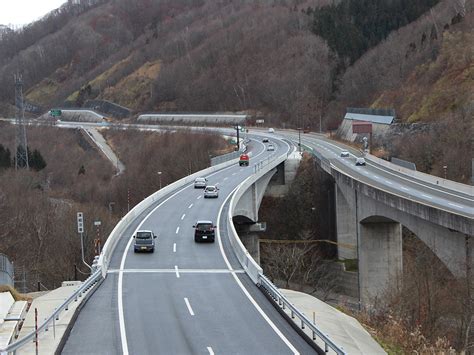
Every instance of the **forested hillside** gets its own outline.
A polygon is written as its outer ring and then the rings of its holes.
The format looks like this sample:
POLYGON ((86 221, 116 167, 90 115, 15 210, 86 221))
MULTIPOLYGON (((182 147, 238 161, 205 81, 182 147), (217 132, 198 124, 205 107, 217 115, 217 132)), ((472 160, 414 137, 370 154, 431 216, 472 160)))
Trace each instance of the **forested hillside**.
POLYGON ((44 111, 53 106, 81 106, 89 99, 105 99, 129 108, 136 113, 146 111, 242 111, 263 116, 273 125, 290 126, 310 126, 319 131, 320 117, 324 128, 336 128, 347 107, 394 107, 401 121, 444 121, 448 116, 470 115, 469 103, 472 99, 472 45, 473 25, 473 4, 464 0, 392 0, 344 0, 337 2, 322 0, 269 0, 256 2, 243 0, 87 0, 68 4, 41 20, 17 31, 0 29, 0 114, 13 115, 13 72, 22 71, 26 89, 26 99, 44 111))

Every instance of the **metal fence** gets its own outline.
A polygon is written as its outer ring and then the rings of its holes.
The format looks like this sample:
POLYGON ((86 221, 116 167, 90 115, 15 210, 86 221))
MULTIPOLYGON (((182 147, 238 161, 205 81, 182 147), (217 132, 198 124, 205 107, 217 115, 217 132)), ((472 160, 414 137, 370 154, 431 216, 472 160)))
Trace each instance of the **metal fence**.
POLYGON ((14 281, 14 270, 13 265, 10 261, 7 256, 1 253, 0 254, 0 285, 9 285, 13 287, 14 281))

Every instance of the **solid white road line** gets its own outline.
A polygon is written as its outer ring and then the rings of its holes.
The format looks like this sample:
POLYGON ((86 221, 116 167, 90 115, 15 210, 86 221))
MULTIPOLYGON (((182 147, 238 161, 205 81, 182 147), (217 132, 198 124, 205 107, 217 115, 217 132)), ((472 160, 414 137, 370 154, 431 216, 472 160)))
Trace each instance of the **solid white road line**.
POLYGON ((186 214, 183 214, 181 218, 181 220, 184 220, 186 214))
POLYGON ((207 347, 207 349, 209 353, 209 355, 214 355, 214 351, 213 351, 212 347, 207 347))
POLYGON ((173 252, 176 253, 176 243, 174 243, 173 246, 173 252))
POLYGON ((199 200, 202 196, 200 195, 196 198, 199 200))
MULTIPOLYGON (((250 294, 237 276, 235 272, 232 272, 232 276, 237 284, 255 308, 274 331, 280 338, 290 349, 294 354, 300 354, 297 350, 285 336, 265 313, 258 304, 253 298, 250 294)), ((227 266, 229 270, 233 270, 224 251, 220 234, 219 228, 217 228, 217 237, 219 244, 220 251, 227 266)), ((227 197, 224 201, 219 210, 216 225, 219 226, 223 208, 227 201, 233 194, 238 187, 238 185, 227 197)))
POLYGON ((188 298, 185 297, 184 300, 189 312, 191 316, 194 316, 195 315, 191 306, 189 302, 188 298))
POLYGON ((180 278, 179 269, 178 271, 178 267, 179 266, 175 265, 175 269, 176 277, 179 278, 180 278))
POLYGON ((188 207, 188 209, 191 209, 193 207, 193 203, 191 203, 188 207))
POLYGON ((179 232, 180 227, 178 226, 176 229, 176 234, 180 233, 179 232))

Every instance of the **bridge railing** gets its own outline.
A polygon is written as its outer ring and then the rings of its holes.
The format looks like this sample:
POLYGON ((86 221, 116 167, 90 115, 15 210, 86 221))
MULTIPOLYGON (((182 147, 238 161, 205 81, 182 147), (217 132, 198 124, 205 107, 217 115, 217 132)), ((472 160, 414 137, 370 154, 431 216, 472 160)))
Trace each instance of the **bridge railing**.
POLYGON ((4 355, 11 353, 16 354, 17 349, 18 350, 27 344, 32 342, 39 337, 41 333, 48 331, 50 327, 55 327, 55 322, 58 321, 64 311, 68 311, 70 304, 74 302, 78 302, 85 294, 98 284, 102 279, 100 270, 96 270, 89 278, 82 283, 75 292, 53 311, 51 315, 47 318, 38 326, 37 330, 33 330, 25 336, 10 344, 5 348, 0 350, 0 354, 4 355))
POLYGON ((328 353, 330 347, 336 354, 345 354, 343 348, 337 345, 326 335, 303 313, 296 308, 278 289, 267 277, 262 274, 261 273, 259 281, 260 288, 269 295, 282 310, 289 309, 292 319, 297 318, 300 320, 302 330, 306 327, 312 332, 312 338, 314 341, 318 337, 324 344, 324 349, 325 353, 328 353))
POLYGON ((263 274, 263 270, 253 258, 242 243, 233 223, 233 213, 239 200, 250 187, 264 175, 286 160, 290 153, 289 152, 281 155, 273 155, 257 163, 254 168, 254 174, 249 177, 240 184, 231 199, 230 206, 227 218, 231 232, 229 236, 230 242, 240 263, 252 281, 257 285, 273 299, 277 305, 283 309, 287 308, 291 311, 292 318, 298 317, 301 323, 302 330, 306 327, 312 331, 314 341, 317 337, 322 341, 325 353, 331 349, 337 354, 345 354, 343 348, 337 345, 287 299, 271 281, 263 274))

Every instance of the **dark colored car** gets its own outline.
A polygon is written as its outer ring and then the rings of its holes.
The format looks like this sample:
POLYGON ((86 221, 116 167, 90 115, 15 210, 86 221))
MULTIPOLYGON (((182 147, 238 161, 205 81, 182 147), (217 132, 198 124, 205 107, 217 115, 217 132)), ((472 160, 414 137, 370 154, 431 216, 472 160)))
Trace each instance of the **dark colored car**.
POLYGON ((239 164, 241 166, 248 166, 249 164, 249 158, 248 154, 242 154, 240 155, 239 164))
POLYGON ((208 241, 213 243, 215 240, 215 228, 217 228, 213 225, 212 221, 208 221, 200 220, 202 221, 197 221, 195 225, 193 225, 194 230, 195 228, 194 238, 195 242, 197 242, 208 241))
POLYGON ((140 230, 136 232, 137 233, 133 236, 134 240, 134 252, 148 251, 153 253, 155 249, 155 240, 157 237, 152 231, 148 230, 140 230))

